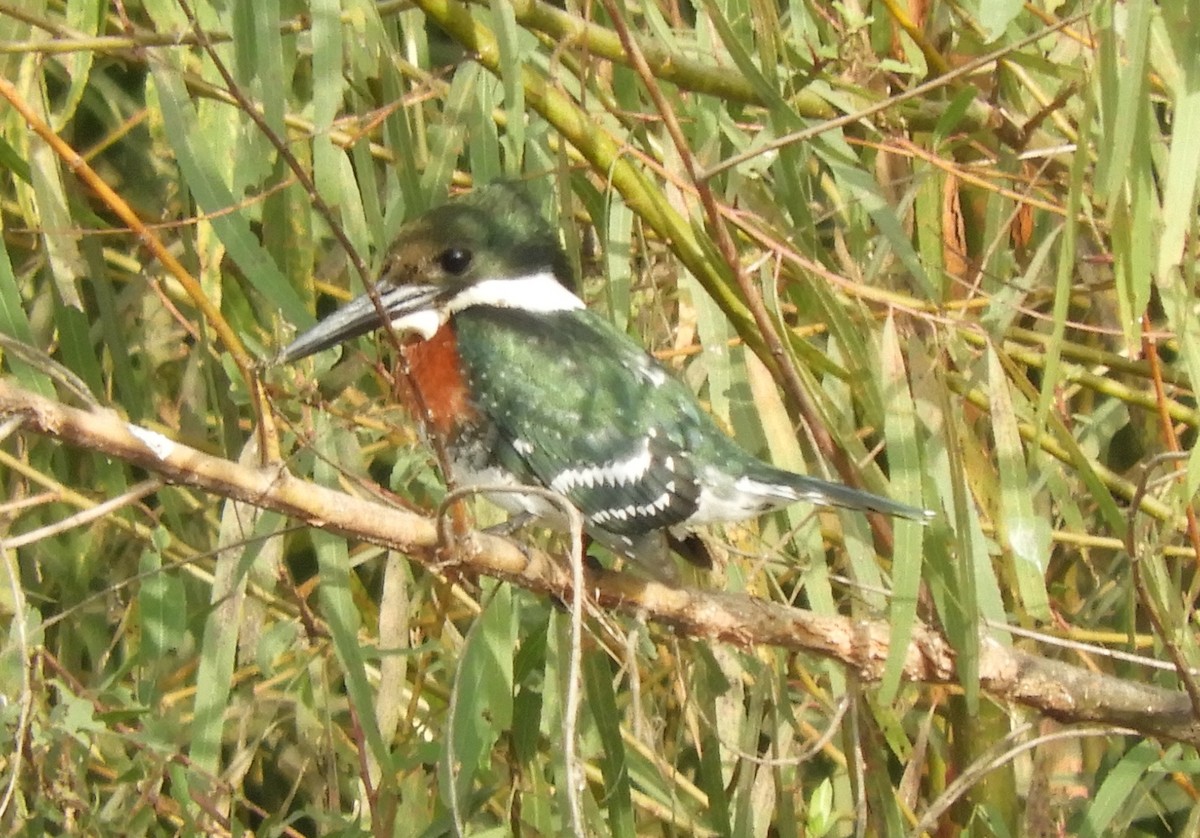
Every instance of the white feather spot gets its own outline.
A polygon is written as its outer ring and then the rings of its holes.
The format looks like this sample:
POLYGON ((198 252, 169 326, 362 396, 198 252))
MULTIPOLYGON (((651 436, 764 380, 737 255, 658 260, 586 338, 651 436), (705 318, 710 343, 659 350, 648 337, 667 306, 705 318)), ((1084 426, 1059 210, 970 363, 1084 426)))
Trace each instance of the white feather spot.
POLYGON ((641 449, 628 457, 599 465, 568 469, 561 472, 551 481, 550 488, 561 494, 567 494, 572 489, 580 486, 592 488, 596 485, 617 486, 629 485, 641 479, 652 465, 648 439, 642 441, 641 449))
POLYGON ((657 364, 653 360, 649 355, 643 355, 638 357, 638 371, 656 388, 661 386, 667 381, 667 375, 663 369, 657 364))
POLYGON ((644 504, 631 504, 618 508, 600 511, 590 516, 593 524, 603 524, 614 519, 622 521, 626 521, 632 518, 655 518, 670 507, 673 497, 672 491, 667 490, 650 503, 644 504))

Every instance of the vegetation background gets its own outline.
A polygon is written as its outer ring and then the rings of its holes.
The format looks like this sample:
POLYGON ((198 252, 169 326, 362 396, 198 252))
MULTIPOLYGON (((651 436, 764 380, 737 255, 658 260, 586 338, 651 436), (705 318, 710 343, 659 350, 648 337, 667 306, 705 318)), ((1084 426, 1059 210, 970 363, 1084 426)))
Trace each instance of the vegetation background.
MULTIPOLYGON (((590 613, 573 673, 569 612, 519 587, 315 530, 156 477, 117 459, 20 430, 19 416, 1 425, 3 608, 0 805, 6 833, 377 835, 903 835, 1197 834, 1196 745, 1110 725, 1059 722, 980 689, 981 644, 989 642, 1192 695, 1200 533, 1189 503, 1197 488, 1195 380, 1200 380, 1194 239, 1200 154, 1200 2, 710 0, 547 4, 538 0, 262 0, 0 0, 0 328, 5 382, 77 406, 99 405, 205 452, 255 465, 274 438, 295 474, 433 514, 445 491, 371 339, 289 369, 265 363, 299 326, 361 288, 354 260, 374 266, 400 222, 470 183, 525 176, 562 227, 590 302, 666 359, 746 446, 777 462, 932 507, 939 519, 929 528, 798 508, 719 534, 729 561, 695 583, 888 626, 890 649, 905 650, 917 625, 936 626, 957 652, 957 686, 904 679, 898 653, 869 681, 829 658, 774 646, 715 643, 624 612, 590 613), (571 740, 563 741, 563 716, 576 682, 584 698, 571 740), (574 751, 587 781, 570 793, 574 751)), ((515 537, 564 552, 534 528, 515 537)))

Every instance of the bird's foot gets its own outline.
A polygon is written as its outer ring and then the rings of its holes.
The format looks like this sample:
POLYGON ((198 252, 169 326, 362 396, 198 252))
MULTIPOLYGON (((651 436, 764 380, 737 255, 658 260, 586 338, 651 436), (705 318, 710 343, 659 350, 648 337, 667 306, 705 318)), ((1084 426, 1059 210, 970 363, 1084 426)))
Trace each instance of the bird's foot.
POLYGON ((500 537, 508 537, 534 520, 534 516, 529 513, 522 512, 513 515, 503 522, 484 528, 482 532, 500 537))

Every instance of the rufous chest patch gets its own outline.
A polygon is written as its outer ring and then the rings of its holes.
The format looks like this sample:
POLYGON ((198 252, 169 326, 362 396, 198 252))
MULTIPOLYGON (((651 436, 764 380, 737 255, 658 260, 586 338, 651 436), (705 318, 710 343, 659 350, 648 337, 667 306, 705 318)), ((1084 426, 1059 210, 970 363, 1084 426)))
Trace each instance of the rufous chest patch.
POLYGON ((470 422, 476 412, 462 371, 454 329, 451 324, 445 323, 430 339, 406 345, 402 350, 408 362, 411 380, 416 388, 426 414, 424 419, 429 429, 443 439, 452 440, 462 426, 470 422))

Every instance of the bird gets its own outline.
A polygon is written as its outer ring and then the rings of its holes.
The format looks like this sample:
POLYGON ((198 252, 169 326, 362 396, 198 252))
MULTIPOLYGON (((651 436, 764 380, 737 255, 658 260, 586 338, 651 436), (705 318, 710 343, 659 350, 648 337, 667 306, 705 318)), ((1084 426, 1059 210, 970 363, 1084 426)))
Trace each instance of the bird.
MULTIPOLYGON (((923 521, 932 517, 926 509, 776 467, 750 454, 719 428, 688 387, 627 334, 585 304, 575 290, 572 271, 555 227, 545 218, 524 183, 499 180, 454 197, 401 226, 385 256, 373 291, 351 300, 296 337, 277 357, 288 364, 368 333, 389 328, 398 337, 426 437, 433 436, 445 454, 448 483, 458 487, 542 487, 563 497, 580 512, 588 536, 657 575, 673 578, 672 551, 700 567, 711 567, 712 556, 697 531, 711 524, 743 521, 800 501, 923 521)), ((488 497, 518 519, 535 518, 564 530, 567 516, 544 495, 504 491, 488 497)))

